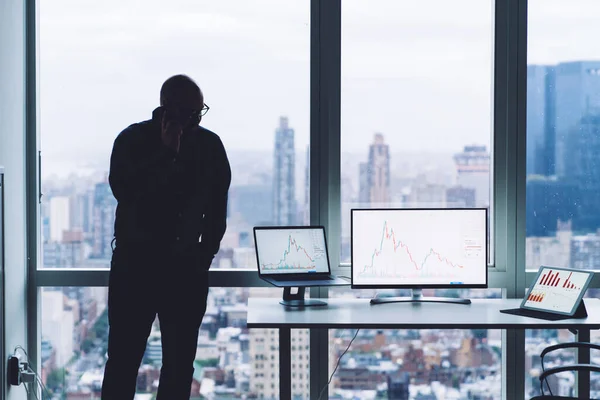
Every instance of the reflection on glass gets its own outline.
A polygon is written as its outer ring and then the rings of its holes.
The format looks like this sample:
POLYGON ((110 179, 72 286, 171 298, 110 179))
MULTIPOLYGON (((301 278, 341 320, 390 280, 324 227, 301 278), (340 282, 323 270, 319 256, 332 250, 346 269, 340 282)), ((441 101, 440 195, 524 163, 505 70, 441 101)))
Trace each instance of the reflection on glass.
POLYGON ((110 153, 115 136, 130 124, 149 119, 154 108, 158 106, 160 85, 170 76, 183 72, 198 81, 212 110, 202 119, 202 125, 220 135, 227 150, 232 168, 232 182, 229 195, 227 231, 212 267, 256 268, 251 227, 266 224, 304 224, 308 222, 308 176, 310 41, 310 3, 304 0, 285 1, 267 0, 258 5, 244 0, 227 0, 202 4, 176 0, 165 7, 160 2, 140 3, 136 1, 78 2, 58 0, 41 4, 39 12, 40 52, 40 107, 42 162, 42 192, 41 221, 43 268, 109 268, 116 204, 107 180, 110 153))
POLYGON ((600 269, 600 204, 597 200, 600 189, 600 170, 598 162, 600 155, 600 63, 595 45, 585 39, 597 36, 600 32, 595 20, 591 16, 600 11, 600 6, 597 2, 581 0, 573 3, 562 0, 530 0, 528 18, 527 118, 526 267, 536 269, 541 265, 590 269, 600 269))
POLYGON ((341 262, 350 262, 350 212, 351 208, 462 207, 490 207, 492 99, 493 2, 474 0, 445 1, 429 0, 414 3, 385 0, 371 1, 367 10, 362 1, 348 0, 342 6, 341 181, 342 231, 341 262))
MULTIPOLYGON (((501 378, 502 374, 501 355, 502 344, 501 331, 484 329, 458 330, 425 329, 415 330, 388 330, 366 329, 360 331, 350 348, 340 362, 329 389, 330 398, 378 399, 382 398, 399 399, 432 398, 480 399, 501 399, 501 378)), ((330 330, 329 371, 333 372, 338 360, 356 333, 356 330, 330 330)), ((484 298, 501 298, 501 290, 470 290, 462 291, 446 289, 442 290, 424 289, 424 296, 484 298)), ((363 290, 335 289, 330 291, 330 297, 352 297, 370 298, 378 294, 388 294, 394 296, 410 296, 410 290, 363 290)))
MULTIPOLYGON (((275 300, 281 297, 281 290, 272 288, 212 288, 209 293, 207 311, 200 331, 194 365, 195 370, 190 395, 191 399, 212 398, 217 399, 250 398, 254 397, 279 398, 279 338, 277 329, 246 329, 247 302, 249 297, 271 297, 275 300)), ((41 335, 41 378, 53 399, 99 399, 108 343, 107 288, 97 287, 65 287, 61 288, 46 288, 41 291, 42 316, 41 335)), ((136 399, 151 399, 156 393, 162 360, 162 351, 160 326, 158 318, 153 325, 138 373, 136 399)), ((308 399, 310 394, 310 351, 308 330, 292 330, 291 338, 292 362, 292 394, 295 399, 308 399)))
MULTIPOLYGON (((526 330, 525 361, 525 397, 529 398, 541 394, 539 377, 542 371, 540 355, 544 348, 558 343, 573 342, 577 340, 576 336, 568 330, 547 329, 545 330, 526 330)), ((550 377, 549 384, 553 394, 564 396, 574 396, 576 383, 575 374, 567 371, 550 377)), ((577 363, 577 354, 575 349, 562 349, 551 352, 546 356, 544 365, 546 369, 561 365, 577 363)), ((600 381, 594 378, 592 373, 591 397, 600 396, 600 381)), ((597 299, 600 295, 600 289, 588 289, 584 297, 597 299)), ((600 339, 600 332, 596 330, 591 330, 591 343, 597 343, 600 339)), ((593 363, 600 354, 592 350, 591 355, 593 363)), ((546 386, 545 393, 549 394, 546 386)))

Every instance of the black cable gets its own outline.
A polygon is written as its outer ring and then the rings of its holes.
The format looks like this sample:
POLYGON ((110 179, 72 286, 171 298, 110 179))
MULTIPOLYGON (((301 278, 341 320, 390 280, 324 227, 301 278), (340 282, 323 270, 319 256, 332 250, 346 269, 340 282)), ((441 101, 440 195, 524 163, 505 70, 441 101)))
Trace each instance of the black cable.
POLYGON ((347 352, 350 348, 353 342, 356 338, 360 330, 361 329, 357 329, 357 330, 347 347, 338 359, 335 367, 327 383, 322 389, 319 395, 318 400, 321 400, 321 398, 325 390, 330 384, 339 366, 340 362, 342 358, 347 352))

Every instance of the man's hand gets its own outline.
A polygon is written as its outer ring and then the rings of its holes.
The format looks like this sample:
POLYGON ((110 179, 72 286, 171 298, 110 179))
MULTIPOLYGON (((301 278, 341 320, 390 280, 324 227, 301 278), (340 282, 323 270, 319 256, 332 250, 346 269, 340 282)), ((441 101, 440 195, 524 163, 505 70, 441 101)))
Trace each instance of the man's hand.
POLYGON ((180 148, 180 139, 183 132, 182 127, 180 123, 176 121, 170 120, 165 117, 167 113, 165 112, 163 115, 161 125, 162 126, 161 137, 163 144, 178 153, 180 148))

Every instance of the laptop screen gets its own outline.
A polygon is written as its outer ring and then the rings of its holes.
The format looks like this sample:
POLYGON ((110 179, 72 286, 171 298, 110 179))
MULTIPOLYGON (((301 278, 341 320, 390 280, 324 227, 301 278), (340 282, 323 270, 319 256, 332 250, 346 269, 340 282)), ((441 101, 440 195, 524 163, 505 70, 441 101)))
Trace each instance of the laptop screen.
POLYGON ((581 298, 585 292, 592 276, 590 272, 548 267, 541 267, 533 286, 526 295, 522 303, 521 307, 535 310, 566 314, 572 314, 576 309, 581 298))
POLYGON ((293 273, 329 273, 329 264, 324 229, 323 227, 254 227, 254 233, 258 267, 261 274, 269 275, 293 273))

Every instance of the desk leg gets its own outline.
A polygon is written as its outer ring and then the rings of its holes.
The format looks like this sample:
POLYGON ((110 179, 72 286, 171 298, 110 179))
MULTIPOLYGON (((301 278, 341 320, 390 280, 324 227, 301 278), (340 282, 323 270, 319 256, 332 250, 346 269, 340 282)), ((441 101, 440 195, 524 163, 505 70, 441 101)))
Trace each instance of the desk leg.
MULTIPOLYGON (((590 395, 590 373, 588 372, 581 371, 576 374, 576 380, 577 396, 583 398, 584 398, 590 395)), ((578 363, 583 364, 589 364, 591 361, 590 353, 590 349, 578 349, 577 351, 578 363)), ((579 342, 591 342, 591 334, 589 329, 578 329, 577 340, 579 342)))
POLYGON ((281 400, 291 400, 291 328, 279 328, 279 360, 280 378, 279 387, 281 400))
POLYGON ((525 350, 525 329, 508 329, 503 331, 503 342, 506 346, 503 350, 502 373, 502 383, 503 399, 520 399, 525 397, 525 350))

